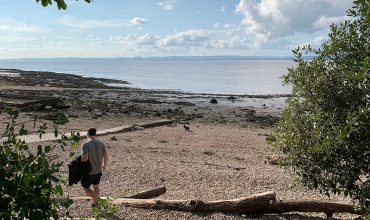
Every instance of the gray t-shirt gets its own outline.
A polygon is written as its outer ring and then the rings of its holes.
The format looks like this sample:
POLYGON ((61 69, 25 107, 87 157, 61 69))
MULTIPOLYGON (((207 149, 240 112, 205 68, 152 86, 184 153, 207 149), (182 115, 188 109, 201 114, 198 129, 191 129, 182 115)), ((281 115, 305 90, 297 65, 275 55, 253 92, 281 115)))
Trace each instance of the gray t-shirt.
POLYGON ((82 153, 84 154, 88 154, 88 159, 90 163, 92 168, 90 172, 89 171, 89 175, 92 175, 97 174, 102 172, 102 167, 101 169, 103 158, 103 157, 105 150, 105 146, 101 141, 97 140, 89 140, 82 145, 82 153))

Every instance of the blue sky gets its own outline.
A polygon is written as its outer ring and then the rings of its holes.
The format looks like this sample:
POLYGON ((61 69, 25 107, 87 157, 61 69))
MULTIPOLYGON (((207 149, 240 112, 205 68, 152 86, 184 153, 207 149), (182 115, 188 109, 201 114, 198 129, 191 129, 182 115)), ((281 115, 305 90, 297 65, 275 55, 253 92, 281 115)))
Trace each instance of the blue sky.
POLYGON ((345 19, 345 10, 352 6, 352 0, 95 0, 90 5, 82 1, 66 0, 68 7, 66 11, 58 10, 55 5, 44 8, 34 0, 1 0, 0 13, 0 58, 83 57, 121 57, 144 56, 200 56, 204 55, 283 56, 290 55, 292 49, 299 45, 309 44, 317 48, 327 37, 329 24, 341 22, 345 19))

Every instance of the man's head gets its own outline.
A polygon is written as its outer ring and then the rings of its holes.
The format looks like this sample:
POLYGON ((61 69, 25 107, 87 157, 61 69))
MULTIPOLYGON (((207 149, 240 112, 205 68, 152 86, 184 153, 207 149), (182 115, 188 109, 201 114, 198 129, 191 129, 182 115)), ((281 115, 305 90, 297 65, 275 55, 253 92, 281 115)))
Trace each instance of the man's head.
POLYGON ((89 128, 87 132, 87 135, 90 137, 95 137, 96 135, 96 128, 89 128))

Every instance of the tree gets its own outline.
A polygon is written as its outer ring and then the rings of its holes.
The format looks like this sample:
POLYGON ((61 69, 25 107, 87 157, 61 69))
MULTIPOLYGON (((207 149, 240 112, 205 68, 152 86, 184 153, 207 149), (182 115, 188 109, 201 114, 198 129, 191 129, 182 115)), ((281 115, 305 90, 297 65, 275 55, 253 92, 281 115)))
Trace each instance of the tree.
MULTIPOLYGON (((53 1, 57 3, 57 6, 59 10, 61 9, 66 10, 67 6, 67 3, 66 5, 65 0, 36 0, 36 2, 41 2, 42 6, 47 7, 48 5, 52 5, 53 1)), ((85 2, 89 3, 93 0, 85 0, 85 2)), ((75 0, 77 1, 79 0, 75 0)))
POLYGON ((288 73, 284 76, 284 82, 293 85, 292 93, 276 129, 274 147, 282 156, 282 164, 290 168, 304 185, 313 189, 317 189, 326 194, 342 194, 350 196, 365 213, 369 213, 370 207, 370 72, 370 0, 354 0, 354 6, 347 11, 348 19, 339 25, 332 24, 328 40, 322 44, 320 49, 312 49, 309 45, 292 51, 295 56, 296 67, 288 69, 288 73), (304 59, 304 54, 315 54, 314 58, 310 61, 304 59))

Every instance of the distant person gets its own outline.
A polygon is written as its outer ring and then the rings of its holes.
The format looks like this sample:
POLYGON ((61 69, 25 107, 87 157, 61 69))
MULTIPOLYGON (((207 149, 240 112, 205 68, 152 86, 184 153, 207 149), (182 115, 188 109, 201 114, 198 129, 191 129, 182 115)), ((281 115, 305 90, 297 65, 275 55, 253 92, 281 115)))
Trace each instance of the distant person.
POLYGON ((87 176, 82 177, 81 184, 87 196, 91 197, 93 201, 92 206, 97 206, 97 201, 99 197, 100 193, 100 187, 99 187, 101 176, 102 178, 102 172, 106 169, 108 161, 108 154, 106 149, 106 145, 105 145, 100 141, 96 139, 96 128, 90 128, 87 132, 87 137, 90 139, 82 145, 82 156, 81 161, 84 162, 89 161, 91 165, 91 170, 87 176), (93 190, 91 189, 91 185, 93 185, 93 190))

